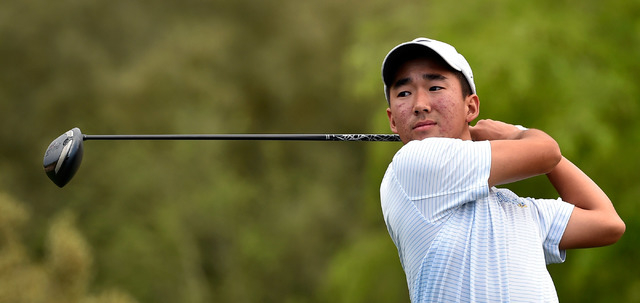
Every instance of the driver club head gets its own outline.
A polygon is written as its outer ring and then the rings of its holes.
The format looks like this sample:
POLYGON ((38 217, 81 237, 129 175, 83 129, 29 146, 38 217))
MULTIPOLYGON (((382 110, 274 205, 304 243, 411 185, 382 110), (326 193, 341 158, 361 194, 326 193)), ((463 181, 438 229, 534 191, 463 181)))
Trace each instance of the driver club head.
POLYGON ((50 143, 46 151, 44 157, 43 166, 47 175, 57 186, 61 188, 69 182, 75 174, 79 167, 83 156, 83 136, 79 128, 76 127, 63 134, 50 143))

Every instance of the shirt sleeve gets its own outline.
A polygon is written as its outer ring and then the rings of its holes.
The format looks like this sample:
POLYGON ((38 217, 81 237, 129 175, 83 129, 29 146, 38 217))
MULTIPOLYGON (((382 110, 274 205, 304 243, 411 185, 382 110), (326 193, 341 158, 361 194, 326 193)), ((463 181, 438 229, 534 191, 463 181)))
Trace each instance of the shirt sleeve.
POLYGON ((491 149, 489 141, 477 142, 446 138, 430 138, 419 141, 413 141, 406 144, 395 156, 392 163, 398 184, 427 221, 437 221, 443 219, 453 209, 463 204, 488 196, 489 192, 488 180, 491 166, 491 149))
POLYGON ((555 200, 551 199, 530 199, 536 210, 534 214, 537 220, 543 242, 543 246, 546 264, 559 263, 564 262, 566 257, 566 250, 559 250, 559 245, 573 210, 575 206, 560 199, 555 200))

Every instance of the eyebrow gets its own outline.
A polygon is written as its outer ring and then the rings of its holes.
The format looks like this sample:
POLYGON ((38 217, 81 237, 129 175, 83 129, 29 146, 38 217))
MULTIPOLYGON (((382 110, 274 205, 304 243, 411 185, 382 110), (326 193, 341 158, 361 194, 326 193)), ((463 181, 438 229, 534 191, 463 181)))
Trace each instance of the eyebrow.
MULTIPOLYGON (((445 80, 448 78, 441 74, 431 73, 427 73, 429 74, 423 74, 422 78, 428 80, 445 80)), ((392 85, 392 88, 396 88, 403 85, 407 84, 411 82, 411 78, 410 77, 406 77, 398 80, 392 85)))

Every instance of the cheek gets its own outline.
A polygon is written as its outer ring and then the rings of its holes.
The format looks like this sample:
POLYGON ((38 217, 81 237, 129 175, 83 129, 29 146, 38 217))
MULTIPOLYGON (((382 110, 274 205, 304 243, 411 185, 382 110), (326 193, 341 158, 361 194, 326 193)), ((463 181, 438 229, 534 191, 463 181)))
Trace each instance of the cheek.
POLYGON ((407 122, 412 114, 412 113, 411 109, 407 106, 399 106, 395 108, 393 112, 393 116, 397 124, 398 123, 403 124, 407 122))
POLYGON ((457 106, 451 102, 434 102, 433 106, 436 111, 440 113, 441 119, 439 122, 444 131, 451 131, 454 126, 457 120, 461 119, 460 113, 461 109, 460 106, 457 106))
POLYGON ((433 109, 441 114, 440 115, 448 121, 453 118, 455 111, 455 106, 450 102, 434 102, 433 109))
POLYGON ((401 126, 405 131, 410 131, 412 130, 412 126, 415 121, 415 120, 413 117, 415 116, 413 112, 413 111, 408 110, 405 112, 403 112, 403 120, 401 126))

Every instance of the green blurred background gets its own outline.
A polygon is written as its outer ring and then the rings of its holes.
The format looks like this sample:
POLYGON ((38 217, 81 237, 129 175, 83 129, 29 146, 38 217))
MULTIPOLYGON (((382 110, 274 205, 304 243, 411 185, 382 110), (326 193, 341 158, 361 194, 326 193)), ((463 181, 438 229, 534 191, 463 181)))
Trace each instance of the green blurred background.
MULTIPOLYGON (((562 302, 640 302, 638 197, 639 146, 640 8, 639 0, 529 1, 362 1, 232 0, 140 1, 118 0, 4 0, 0 6, 0 302, 408 302, 407 286, 394 245, 388 236, 379 207, 379 182, 399 143, 249 142, 86 142, 84 161, 75 178, 61 190, 47 179, 41 167, 44 150, 53 139, 76 125, 88 134, 187 133, 389 133, 379 72, 383 56, 396 44, 421 36, 447 41, 464 54, 475 71, 482 117, 543 129, 557 139, 565 155, 592 176, 610 196, 628 227, 625 236, 612 247, 570 251, 564 264, 549 266, 562 302)), ((521 195, 549 198, 558 197, 543 176, 508 186, 521 195)))

